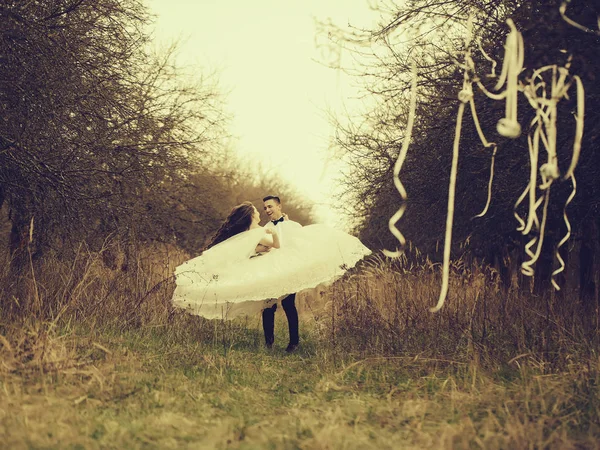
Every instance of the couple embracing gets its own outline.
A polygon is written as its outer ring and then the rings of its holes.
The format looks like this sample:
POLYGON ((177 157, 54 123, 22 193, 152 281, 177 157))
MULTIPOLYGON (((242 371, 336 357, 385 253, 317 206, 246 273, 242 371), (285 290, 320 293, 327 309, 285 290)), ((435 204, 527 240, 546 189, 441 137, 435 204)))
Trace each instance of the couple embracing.
POLYGON ((295 304, 296 293, 335 281, 365 256, 371 253, 357 238, 335 229, 319 224, 303 226, 291 220, 283 213, 280 198, 270 195, 263 199, 264 210, 270 220, 264 227, 260 227, 260 213, 251 202, 245 202, 234 207, 201 254, 177 267, 175 271, 177 285, 173 297, 173 305, 209 319, 231 319, 241 316, 262 313, 266 347, 271 347, 274 342, 274 314, 280 302, 288 320, 290 340, 286 351, 293 352, 299 343, 297 310, 295 304))

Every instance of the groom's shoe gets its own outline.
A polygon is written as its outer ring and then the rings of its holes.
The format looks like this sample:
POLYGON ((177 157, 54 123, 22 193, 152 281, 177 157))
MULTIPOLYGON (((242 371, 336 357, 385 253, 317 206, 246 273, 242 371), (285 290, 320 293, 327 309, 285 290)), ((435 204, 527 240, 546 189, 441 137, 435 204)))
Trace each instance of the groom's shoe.
POLYGON ((285 351, 288 353, 293 353, 298 348, 298 344, 292 344, 290 343, 287 347, 285 351))

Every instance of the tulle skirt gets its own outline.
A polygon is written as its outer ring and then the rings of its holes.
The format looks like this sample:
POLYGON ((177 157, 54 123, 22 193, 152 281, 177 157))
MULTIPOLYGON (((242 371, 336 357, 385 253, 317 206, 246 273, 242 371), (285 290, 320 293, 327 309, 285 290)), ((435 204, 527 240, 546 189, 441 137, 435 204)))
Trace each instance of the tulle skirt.
POLYGON ((254 253, 255 247, 266 231, 262 228, 254 229, 239 234, 208 250, 198 257, 184 263, 176 269, 176 287, 173 298, 174 305, 209 319, 218 318, 231 319, 243 315, 253 315, 288 295, 335 281, 365 256, 371 253, 357 238, 323 225, 295 226, 284 222, 279 224, 277 230, 283 239, 281 248, 258 254, 254 253))

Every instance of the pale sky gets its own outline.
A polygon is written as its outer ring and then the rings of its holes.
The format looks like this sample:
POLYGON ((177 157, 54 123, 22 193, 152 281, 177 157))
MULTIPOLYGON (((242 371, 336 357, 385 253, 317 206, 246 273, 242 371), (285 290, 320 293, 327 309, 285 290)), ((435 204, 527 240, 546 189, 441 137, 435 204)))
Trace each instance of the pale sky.
MULTIPOLYGON (((334 189, 333 180, 341 169, 328 150, 334 131, 325 112, 328 108, 341 113, 343 104, 352 109, 358 95, 356 81, 341 72, 324 67, 314 60, 323 60, 324 51, 315 37, 315 18, 332 21, 343 26, 348 24, 368 26, 378 18, 369 8, 366 0, 145 0, 156 16, 154 33, 157 46, 164 46, 179 40, 178 65, 208 73, 216 71, 219 79, 219 87, 226 95, 226 109, 233 117, 230 132, 234 137, 233 147, 241 156, 259 160, 264 167, 276 171, 309 199, 318 204, 318 221, 334 226, 342 225, 327 205, 329 196, 334 189)), ((324 57, 336 57, 335 51, 324 57)), ((351 57, 341 52, 341 58, 351 57)))

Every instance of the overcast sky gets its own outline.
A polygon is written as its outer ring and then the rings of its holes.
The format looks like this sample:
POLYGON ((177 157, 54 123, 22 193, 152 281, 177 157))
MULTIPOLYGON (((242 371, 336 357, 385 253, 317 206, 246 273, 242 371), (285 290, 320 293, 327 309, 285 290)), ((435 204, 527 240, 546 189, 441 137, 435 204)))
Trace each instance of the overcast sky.
MULTIPOLYGON (((332 21, 341 25, 367 25, 377 19, 365 0, 145 0, 157 17, 154 29, 156 45, 161 46, 179 40, 178 64, 205 72, 217 71, 221 90, 226 93, 226 108, 233 117, 231 132, 235 137, 234 148, 240 155, 261 161, 262 165, 279 173, 310 199, 319 204, 319 221, 337 226, 337 219, 327 206, 328 199, 334 188, 332 181, 339 170, 328 149, 334 132, 325 111, 329 108, 341 113, 343 104, 352 109, 358 91, 352 86, 357 82, 340 72, 327 68, 314 60, 323 60, 323 36, 316 40, 315 18, 332 21)), ((336 56, 335 52, 324 57, 336 56)), ((342 53, 341 58, 350 57, 342 53)))

